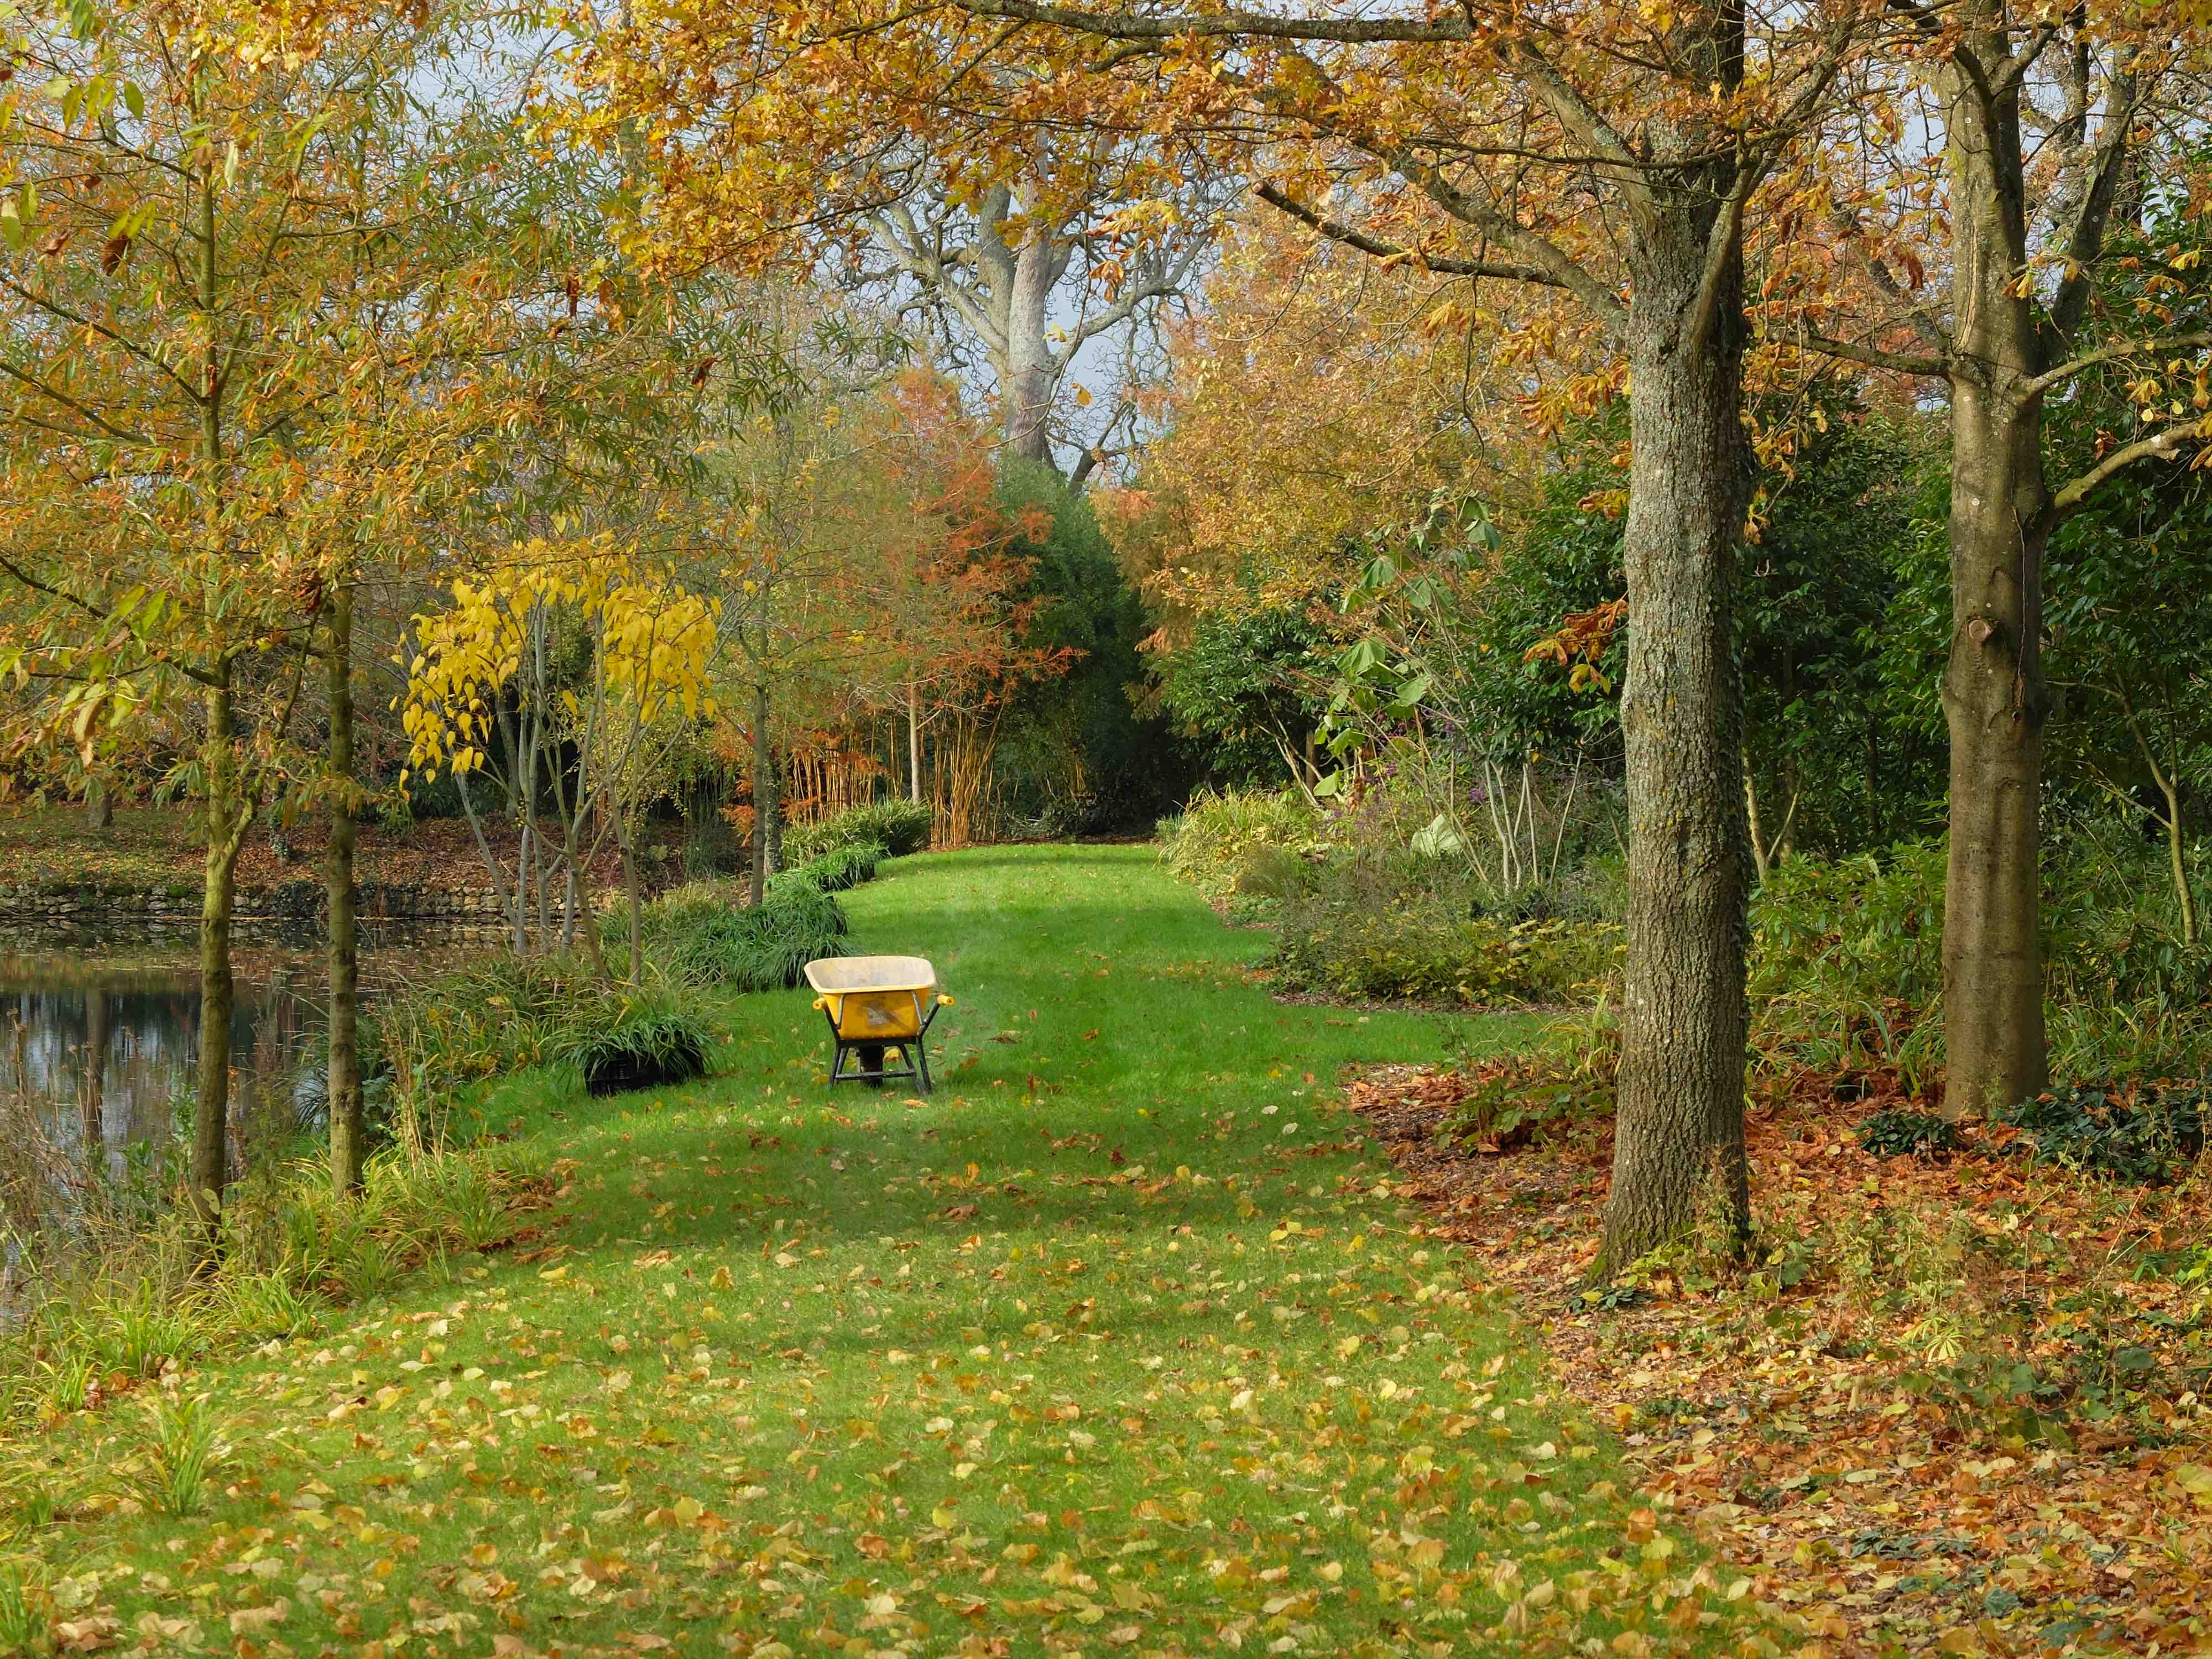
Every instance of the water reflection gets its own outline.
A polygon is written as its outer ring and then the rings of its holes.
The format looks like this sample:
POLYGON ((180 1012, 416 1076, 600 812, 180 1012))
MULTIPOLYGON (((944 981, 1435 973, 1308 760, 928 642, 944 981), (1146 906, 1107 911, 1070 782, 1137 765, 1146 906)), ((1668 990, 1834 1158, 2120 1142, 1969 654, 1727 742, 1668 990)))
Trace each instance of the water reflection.
MULTIPOLYGON (((187 936, 118 936, 57 932, 0 938, 0 1094, 35 1124, 50 1155, 82 1170, 102 1166, 119 1177, 128 1160, 165 1147, 177 1137, 179 1105, 191 1099, 201 1027, 197 942, 187 936)), ((324 964, 317 942, 299 934, 240 941, 234 948, 231 1162, 236 1170, 318 1121, 323 1103, 320 1073, 326 1014, 324 964)), ((364 931, 362 978, 364 1000, 445 965, 471 947, 465 939, 431 928, 387 926, 364 931)))

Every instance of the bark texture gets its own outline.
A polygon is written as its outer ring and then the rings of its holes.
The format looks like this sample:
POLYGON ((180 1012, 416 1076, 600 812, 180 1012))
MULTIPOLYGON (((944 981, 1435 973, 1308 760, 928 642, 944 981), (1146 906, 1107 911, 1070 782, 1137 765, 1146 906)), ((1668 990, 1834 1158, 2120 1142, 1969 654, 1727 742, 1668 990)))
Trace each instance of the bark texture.
MULTIPOLYGON (((1950 741, 1949 826, 1943 952, 1948 1115, 2014 1103, 2038 1093, 2047 1081, 2039 927, 2039 814, 2047 696, 2039 647, 2042 629, 2041 568, 2052 511, 2044 470, 2041 398, 2027 387, 2044 365, 2034 301, 2014 292, 2027 250, 2018 91, 1995 97, 1955 65, 1944 70, 1955 261, 1952 409, 1952 491, 1948 521, 1953 630, 1942 694, 1950 741)), ((1994 63, 2008 55, 1998 40, 1977 42, 1994 63)))
POLYGON ((1007 315, 1004 422, 1007 449, 1015 456, 1050 465, 1053 459, 1048 426, 1060 373, 1048 334, 1049 300, 1068 260, 1066 248, 1049 237, 1033 235, 1014 253, 1007 315))
MULTIPOLYGON (((1705 1182, 1713 1177, 1739 1239, 1749 1218, 1742 1117, 1746 1041, 1745 966, 1751 862, 1744 785, 1741 703, 1734 646, 1735 559, 1747 473, 1741 421, 1742 283, 1740 240, 1724 217, 1734 169, 1709 162, 1652 176, 1630 253, 1631 298, 1626 329, 1631 371, 1632 472, 1624 549, 1630 629, 1623 698, 1630 875, 1615 1156, 1604 1237, 1594 1273, 1612 1273, 1693 1225, 1705 1182)), ((1741 78, 1742 20, 1723 12, 1681 31, 1683 48, 1710 62, 1711 82, 1730 86, 1741 78)), ((1698 132, 1659 135, 1684 153, 1712 153, 1698 132)))
POLYGON ((333 1191, 342 1197, 358 1190, 363 1182, 365 1134, 358 1037, 358 974, 356 884, 356 830, 350 795, 354 768, 355 716, 351 678, 353 592, 341 582, 331 595, 327 665, 330 735, 325 763, 332 787, 325 869, 328 918, 327 965, 329 1003, 327 1078, 331 1171, 333 1191))
POLYGON ((909 681, 907 689, 907 724, 909 800, 918 803, 922 799, 921 778, 920 702, 918 684, 909 681))
MULTIPOLYGON (((200 946, 201 1001, 193 1142, 187 1173, 191 1201, 204 1246, 211 1254, 218 1241, 222 1196, 228 1180, 228 1097, 234 986, 229 948, 236 861, 246 822, 234 734, 233 666, 224 655, 206 680, 203 763, 206 835, 200 946)), ((200 478, 210 564, 207 609, 211 622, 221 608, 216 576, 227 550, 222 484, 226 460, 221 404, 222 360, 217 318, 220 290, 216 215, 216 175, 212 157, 198 181, 198 303, 203 329, 199 447, 200 478)))
POLYGON ((618 847, 622 863, 626 909, 629 953, 627 982, 633 989, 643 985, 642 952, 642 916, 643 894, 634 838, 635 828, 626 810, 622 814, 617 826, 618 847))

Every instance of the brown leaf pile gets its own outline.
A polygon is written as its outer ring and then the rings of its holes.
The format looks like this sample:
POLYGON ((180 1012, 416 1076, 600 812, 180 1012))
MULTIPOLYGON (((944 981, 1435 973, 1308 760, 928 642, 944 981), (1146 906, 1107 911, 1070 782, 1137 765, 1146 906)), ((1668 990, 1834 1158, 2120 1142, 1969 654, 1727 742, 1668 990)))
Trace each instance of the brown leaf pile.
POLYGON ((1588 1125, 1501 1155, 1437 1133, 1466 1091, 1456 1073, 1389 1066, 1355 1083, 1351 1099, 1433 1218, 1428 1231, 1470 1244, 1528 1306, 1565 1387, 1619 1429, 1650 1494, 1754 1581, 1754 1595, 1799 1615, 1819 1654, 2212 1652, 2212 1425, 2205 1286, 2183 1282, 2172 1266, 2211 1237, 2203 1176, 2163 1190, 2124 1188, 1976 1148, 1941 1161, 1877 1158, 1860 1148, 1854 1131, 1869 1105, 1839 1104, 1827 1089, 1796 1088, 1749 1124, 1759 1259, 1740 1267, 1691 1248, 1633 1276, 1634 1291, 1602 1299, 1584 1287, 1608 1185, 1610 1126, 1588 1125))

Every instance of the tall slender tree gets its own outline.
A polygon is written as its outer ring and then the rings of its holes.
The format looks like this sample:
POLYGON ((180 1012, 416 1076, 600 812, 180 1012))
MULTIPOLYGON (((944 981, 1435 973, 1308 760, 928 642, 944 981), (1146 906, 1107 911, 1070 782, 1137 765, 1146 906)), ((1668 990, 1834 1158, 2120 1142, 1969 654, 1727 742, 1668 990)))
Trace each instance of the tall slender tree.
POLYGON ((342 219, 322 194, 319 155, 352 119, 355 58, 313 26, 277 21, 258 8, 153 3, 122 9, 64 7, 15 43, 15 72, 46 84, 44 100, 18 102, 8 142, 14 188, 0 214, 7 248, 0 266, 0 568, 16 599, 9 660, 15 673, 52 691, 29 706, 29 738, 66 726, 77 742, 191 691, 197 701, 198 754, 175 781, 199 796, 206 852, 201 925, 201 1030, 190 1182, 193 1206, 211 1236, 226 1181, 233 983, 230 938, 235 862, 258 802, 279 784, 320 588, 315 567, 286 532, 306 485, 297 442, 345 379, 350 361, 328 334, 324 301, 342 265, 342 219))
POLYGON ((2029 1098, 2046 1082, 2039 864, 2045 726, 2051 708, 2043 665, 2045 556, 2055 529, 2126 469, 2191 453, 2207 438, 2206 319, 2184 273, 2197 256, 2182 245, 2146 250, 2130 224, 2151 189, 2193 187, 2190 159, 2154 135, 2200 128, 2211 111, 2194 70, 2204 30, 2182 6, 2055 9, 1994 0, 1945 7, 1900 4, 1861 70, 1860 97, 1839 106, 1803 210, 1778 221, 1770 333, 1939 388, 1948 402, 1952 445, 1948 520, 1952 632, 1942 697, 1949 738, 1949 839, 1943 951, 1948 1110, 1963 1112, 2029 1098), (2087 373, 2127 368, 2136 403, 2128 429, 2108 434, 2088 466, 2055 479, 2045 409, 2087 373), (2176 265, 2111 304, 2114 266, 2166 263, 2176 265))
POLYGON ((352 1033, 352 617, 360 585, 467 538, 472 521, 536 501, 612 447, 575 441, 628 412, 623 386, 592 408, 558 367, 599 350, 601 300, 582 295, 586 265, 526 167, 515 110, 493 111, 479 84, 498 40, 459 7, 374 4, 283 15, 252 3, 66 5, 15 44, 16 68, 53 95, 15 103, 4 155, 14 184, 0 207, 0 444, 9 487, 0 509, 0 575, 9 588, 11 665, 51 694, 26 703, 25 742, 63 733, 82 745, 192 698, 198 756, 171 781, 200 797, 207 848, 202 923, 202 1024, 191 1192, 211 1229, 227 1176, 232 886, 256 806, 283 790, 331 813, 332 1176, 342 1189, 358 1183, 362 1148, 352 1033), (289 735, 319 680, 327 691, 328 739, 319 761, 289 735))

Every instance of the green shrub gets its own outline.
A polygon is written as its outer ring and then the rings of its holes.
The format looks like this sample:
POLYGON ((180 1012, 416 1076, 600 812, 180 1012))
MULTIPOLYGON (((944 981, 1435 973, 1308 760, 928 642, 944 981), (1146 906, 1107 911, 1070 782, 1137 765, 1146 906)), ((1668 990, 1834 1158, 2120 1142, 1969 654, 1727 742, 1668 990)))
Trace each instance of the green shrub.
POLYGON ((1323 817, 1308 799, 1293 791, 1206 791, 1195 794, 1182 815, 1162 821, 1158 832, 1163 860, 1177 878, 1190 883, 1210 899, 1218 901, 1239 891, 1265 890, 1266 896, 1279 896, 1296 885, 1295 862, 1321 854, 1328 847, 1323 817))
POLYGON ((1465 1080, 1466 1092, 1438 1127, 1440 1135, 1505 1152, 1560 1128, 1611 1118, 1617 1107, 1620 1036, 1617 1012, 1602 999, 1595 1006, 1553 1021, 1527 1049, 1504 1056, 1455 1055, 1455 1068, 1465 1080))
POLYGON ((1862 1148, 1877 1156, 1886 1158, 1960 1151, 1965 1143, 1957 1128, 1945 1118, 1933 1113, 1893 1108, 1875 1113, 1859 1125, 1858 1136, 1862 1148))
POLYGON ((2192 1087, 2154 1087, 2122 1093, 2092 1085, 2051 1091, 2033 1100, 1990 1114, 1990 1124, 2019 1132, 2012 1143, 2037 1162, 2051 1162, 2083 1171, 2143 1184, 2162 1183, 2203 1154, 2209 1115, 2203 1090, 2192 1087))
POLYGON ((842 908, 814 876, 810 866, 771 877, 763 904, 757 909, 744 905, 742 888, 726 883, 693 884, 672 890, 648 902, 642 921, 646 959, 671 978, 696 985, 724 986, 743 992, 785 988, 797 984, 806 961, 845 954, 848 924, 842 908))
POLYGON ((568 1024, 579 1000, 597 994, 592 976, 586 964, 568 956, 522 957, 501 951, 374 1002, 367 1012, 364 1073, 397 1077, 407 1098, 434 1098, 460 1084, 526 1067, 544 1059, 548 1044, 568 1024))
MULTIPOLYGON (((434 1107, 460 1085, 550 1060, 580 1066, 592 1080, 632 1074, 646 1078, 634 1087, 699 1075, 708 1048, 707 1025, 680 990, 654 983, 643 991, 605 984, 578 957, 549 957, 523 960, 502 952, 424 983, 375 1007, 371 1043, 374 1066, 385 1077, 377 1098, 434 1107)), ((714 931, 733 909, 716 886, 681 888, 647 907, 647 957, 675 986, 724 981, 732 954, 714 931)), ((761 933, 761 920, 738 910, 750 939, 761 933)))
POLYGON ((781 843, 787 861, 801 866, 843 847, 878 846, 886 856, 906 856, 927 849, 933 830, 933 815, 928 804, 890 798, 866 806, 849 808, 815 824, 787 826, 781 843))
MULTIPOLYGON (((1896 1066, 1911 1091, 1931 1086, 1944 1061, 1941 1010, 1945 845, 1936 840, 1843 860, 1794 857, 1774 868, 1752 904, 1753 941, 1750 978, 1756 1045, 1781 1067, 1896 1066)), ((2212 1066, 2212 945, 2183 944, 2173 926, 2164 869, 2152 860, 2055 855, 2045 868, 2042 947, 2051 1075, 2101 1085, 2115 1079, 2204 1075, 2212 1066)))
POLYGON ((826 893, 846 890, 873 878, 881 862, 889 855, 882 843, 869 842, 841 846, 823 854, 793 871, 826 893))
POLYGON ((1409 999, 1470 1005, 1559 1004, 1591 1000, 1617 973, 1620 931, 1607 924, 1559 921, 1510 923, 1492 919, 1454 917, 1410 902, 1379 909, 1359 906, 1308 905, 1285 910, 1273 964, 1286 984, 1298 989, 1355 999, 1409 999))
MULTIPOLYGON (((815 958, 849 954, 848 945, 848 922, 842 905, 802 867, 770 878, 760 914, 763 919, 765 948, 782 966, 773 984, 787 988, 799 984, 804 963, 815 958)), ((773 988, 764 981, 750 988, 773 988)))
POLYGON ((1941 995, 1944 854, 1941 843, 1901 844, 1884 854, 1868 854, 1835 860, 1795 857, 1775 866, 1753 901, 1751 985, 1753 998, 1812 994, 1827 1003, 1856 1004, 1869 999, 1893 998, 1923 1008, 1941 995))

